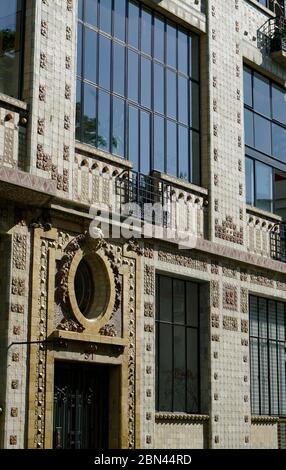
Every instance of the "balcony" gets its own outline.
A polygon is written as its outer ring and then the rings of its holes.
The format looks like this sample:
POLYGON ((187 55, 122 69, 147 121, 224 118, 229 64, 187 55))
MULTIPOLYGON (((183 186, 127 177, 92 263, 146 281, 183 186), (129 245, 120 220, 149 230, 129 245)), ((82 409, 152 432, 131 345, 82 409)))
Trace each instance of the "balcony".
POLYGON ((267 48, 271 58, 277 62, 281 65, 286 66, 286 20, 283 16, 269 19, 260 29, 259 33, 261 40, 267 48))
POLYGON ((196 238, 205 238, 205 221, 207 201, 206 202, 207 191, 185 182, 175 184, 166 175, 166 180, 160 173, 154 172, 151 176, 142 174, 131 170, 125 170, 117 176, 115 182, 115 189, 117 208, 117 213, 120 213, 122 219, 126 218, 130 218, 141 222, 141 226, 149 227, 154 237, 159 239, 166 238, 176 240, 188 240, 192 239, 192 244, 196 238), (159 227, 160 230, 152 229, 152 227, 159 227))
POLYGON ((272 258, 281 262, 286 262, 286 222, 281 222, 281 223, 274 225, 270 233, 270 253, 272 258))

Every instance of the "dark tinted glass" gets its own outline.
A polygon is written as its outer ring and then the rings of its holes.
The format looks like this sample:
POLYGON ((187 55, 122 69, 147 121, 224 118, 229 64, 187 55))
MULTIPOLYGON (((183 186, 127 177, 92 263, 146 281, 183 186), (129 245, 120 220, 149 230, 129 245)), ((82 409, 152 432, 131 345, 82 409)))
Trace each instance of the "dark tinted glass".
POLYGON ((112 153, 123 157, 124 155, 125 119, 125 105, 123 100, 115 97, 113 99, 113 121, 112 144, 112 153))
POLYGON ((96 89, 91 86, 86 84, 84 87, 84 98, 83 123, 84 141, 89 144, 96 145, 96 129, 97 125, 96 114, 96 89))
POLYGON ((245 161, 245 165, 246 185, 246 203, 250 205, 254 205, 254 163, 252 159, 246 157, 245 161))
POLYGON ((110 34, 111 32, 111 22, 112 4, 112 0, 99 0, 100 2, 100 11, 99 9, 100 15, 100 29, 105 32, 110 34))
POLYGON ((167 135, 167 173, 171 175, 176 176, 177 174, 177 127, 175 123, 171 121, 167 120, 167 130, 166 128, 167 135))
POLYGON ((151 55, 152 33, 152 17, 151 12, 145 9, 142 9, 141 20, 141 50, 145 53, 151 55))
POLYGON ((188 35, 182 30, 178 30, 178 70, 183 73, 187 75, 188 75, 188 65, 189 61, 188 52, 188 35))
POLYGON ((139 70, 138 72, 139 64, 139 58, 138 54, 130 50, 128 52, 128 98, 129 98, 134 101, 138 102, 138 76, 139 70))
MULTIPOLYGON (((84 68, 85 78, 93 83, 97 83, 97 33, 89 28, 85 28, 85 44, 84 53, 85 51, 84 60, 84 68)), ((108 74, 108 71, 104 72, 108 74)))
POLYGON ((135 171, 138 171, 139 167, 139 128, 138 109, 130 106, 129 111, 129 123, 128 146, 128 151, 129 159, 133 164, 135 171))
POLYGON ((185 394, 186 394, 185 380, 186 374, 186 350, 185 331, 185 327, 175 326, 174 329, 174 370, 176 371, 174 375, 174 393, 173 406, 176 411, 184 411, 186 406, 185 402, 186 398, 185 394))
POLYGON ((98 147, 103 150, 109 151, 110 147, 110 95, 102 91, 99 91, 98 106, 98 147))
POLYGON ((77 75, 80 76, 82 75, 82 33, 83 29, 81 24, 79 22, 78 26, 77 37, 77 75))
POLYGON ((188 159, 189 151, 189 132, 187 128, 179 125, 178 130, 178 139, 179 139, 178 143, 179 169, 179 178, 186 180, 189 180, 189 157, 188 159))
POLYGON ((159 64, 155 63, 154 64, 154 78, 153 82, 154 86, 154 109, 155 111, 160 113, 164 113, 164 67, 159 64))
POLYGON ((162 62, 164 62, 164 37, 165 25, 164 20, 160 18, 155 16, 154 19, 154 57, 158 60, 162 62))
POLYGON ((270 87, 269 80, 259 74, 254 73, 253 79, 253 83, 254 109, 258 112, 265 115, 270 117, 271 108, 270 103, 270 87))
POLYGON ((286 95, 285 90, 275 85, 272 85, 272 101, 273 119, 274 119, 286 125, 286 95))
POLYGON ((166 60, 167 58, 167 64, 171 66, 176 68, 177 64, 177 47, 176 36, 177 34, 176 27, 169 23, 167 23, 167 55, 166 60))
POLYGON ((139 10, 138 5, 132 2, 129 2, 128 19, 128 43, 138 49, 139 43, 139 10))
POLYGON ((256 162, 255 174, 256 178, 256 204, 259 208, 267 211, 271 211, 272 209, 273 194, 272 193, 272 168, 259 162, 256 162))
POLYGON ((199 130, 200 126, 200 119, 199 98, 199 85, 196 83, 190 81, 190 126, 197 130, 199 130))
POLYGON ((113 49, 113 88, 114 92, 120 94, 120 95, 124 95, 125 83, 125 47, 119 44, 115 43, 114 42, 113 49))
POLYGON ((171 379, 173 371, 172 354, 172 325, 161 324, 159 328, 159 343, 160 347, 159 351, 160 364, 158 369, 159 371, 159 395, 160 411, 167 411, 172 410, 172 381, 171 379))
POLYGON ((20 90, 20 76, 21 54, 21 49, 23 42, 21 39, 21 34, 23 14, 21 10, 23 7, 22 1, 10 0, 1 0, 0 13, 0 92, 18 98, 20 90))
POLYGON ((107 38, 103 36, 99 35, 99 84, 103 87, 109 90, 110 88, 111 76, 110 71, 111 49, 111 41, 107 38))
POLYGON ((273 156, 274 156, 285 163, 286 163, 286 129, 278 125, 274 124, 272 124, 272 146, 273 144, 272 152, 273 156))
POLYGON ((97 26, 97 18, 98 0, 85 0, 85 4, 84 9, 85 13, 84 18, 85 18, 85 22, 91 25, 96 26, 97 26))
POLYGON ((76 139, 79 140, 81 139, 81 83, 78 79, 77 81, 76 86, 76 117, 75 121, 76 131, 76 139))
POLYGON ((167 73, 166 79, 167 93, 167 116, 176 119, 177 113, 177 81, 177 77, 176 73, 168 69, 167 69, 166 73, 167 73))
POLYGON ((125 0, 114 0, 114 36, 122 41, 125 41, 125 34, 126 14, 126 5, 125 0))
POLYGON ((188 105, 187 107, 188 99, 188 89, 189 81, 188 79, 181 76, 179 76, 178 79, 178 119, 181 123, 188 124, 188 105))
POLYGON ((199 79, 199 37, 194 35, 195 36, 189 36, 189 40, 190 60, 190 64, 189 62, 190 68, 190 75, 193 79, 198 81, 199 79))
POLYGON ((190 177, 192 182, 195 184, 199 185, 200 183, 200 135, 199 133, 195 131, 191 131, 190 134, 190 141, 191 169, 191 173, 190 177))
POLYGON ((148 59, 142 56, 141 61, 141 104, 146 107, 151 108, 151 60, 148 59))
POLYGON ((140 168, 141 173, 145 174, 149 174, 150 170, 150 141, 151 143, 150 136, 150 114, 141 110, 140 115, 140 159, 141 163, 140 168))
POLYGON ((252 107, 253 103, 252 96, 252 74, 250 69, 244 68, 244 103, 252 107))
POLYGON ((254 115, 255 137, 255 148, 266 154, 271 154, 271 126, 270 122, 266 119, 258 115, 254 115))
POLYGON ((155 115, 154 120, 154 169, 164 172, 165 171, 164 162, 165 153, 164 150, 165 146, 164 129, 164 118, 155 115))
POLYGON ((254 119, 253 112, 246 109, 245 110, 244 118, 245 138, 245 144, 249 146, 254 147, 254 119))

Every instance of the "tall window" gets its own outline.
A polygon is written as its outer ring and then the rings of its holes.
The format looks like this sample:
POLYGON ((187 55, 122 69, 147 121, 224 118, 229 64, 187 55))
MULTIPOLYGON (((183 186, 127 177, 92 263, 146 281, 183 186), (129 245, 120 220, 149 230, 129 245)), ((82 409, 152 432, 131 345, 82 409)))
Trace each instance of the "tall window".
POLYGON ((254 296, 250 296, 250 344, 251 366, 251 402, 253 414, 286 416, 286 385, 285 368, 286 364, 285 345, 286 314, 285 303, 254 296))
POLYGON ((24 4, 24 0, 1 0, 0 13, 0 92, 16 98, 20 98, 21 78, 21 67, 23 43, 22 35, 23 31, 24 4))
POLYGON ((284 217, 286 216, 286 94, 284 89, 262 75, 245 66, 244 73, 244 103, 245 111, 244 115, 245 125, 246 163, 246 197, 247 203, 268 211, 275 212, 284 217))
POLYGON ((78 20, 77 91, 76 136, 78 140, 95 146, 100 149, 131 160, 136 171, 146 174, 155 169, 199 184, 200 174, 199 144, 200 140, 199 95, 199 40, 197 35, 192 34, 137 2, 129 0, 80 0, 79 5, 78 20))
POLYGON ((171 411, 196 413, 200 411, 199 386, 199 284, 157 274, 156 285, 156 410, 161 411, 171 411))

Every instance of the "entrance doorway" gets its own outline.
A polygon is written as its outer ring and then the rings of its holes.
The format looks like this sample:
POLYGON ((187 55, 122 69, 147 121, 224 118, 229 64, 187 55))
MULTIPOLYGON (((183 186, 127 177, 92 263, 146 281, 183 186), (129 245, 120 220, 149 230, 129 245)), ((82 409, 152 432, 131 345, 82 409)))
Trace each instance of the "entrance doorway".
POLYGON ((101 365, 89 365, 80 363, 66 362, 55 362, 54 406, 54 448, 61 449, 104 449, 108 448, 109 389, 109 367, 101 365))

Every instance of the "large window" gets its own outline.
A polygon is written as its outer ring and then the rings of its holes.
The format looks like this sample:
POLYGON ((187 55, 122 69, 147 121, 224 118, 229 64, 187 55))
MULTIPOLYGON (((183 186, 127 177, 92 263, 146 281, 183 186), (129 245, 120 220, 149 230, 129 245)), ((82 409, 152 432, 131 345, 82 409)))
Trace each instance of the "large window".
POLYGON ((140 2, 120 0, 80 0, 79 4, 78 19, 77 90, 76 139, 95 146, 100 149, 130 160, 133 164, 136 171, 147 174, 154 169, 200 184, 200 154, 199 79, 199 40, 197 35, 192 34, 144 6, 140 2))
POLYGON ((253 414, 286 416, 286 385, 285 368, 286 364, 285 345, 286 312, 285 307, 285 303, 254 296, 250 296, 250 344, 251 366, 251 402, 253 414))
POLYGON ((286 216, 286 95, 284 89, 262 75, 245 66, 244 73, 245 138, 246 150, 246 195, 247 203, 268 211, 275 212, 282 216, 286 216))
POLYGON ((168 411, 196 413, 200 411, 199 387, 199 292, 200 288, 199 284, 157 274, 156 283, 156 410, 161 411, 168 411))
POLYGON ((1 0, 0 13, 0 92, 18 98, 20 97, 21 83, 21 75, 23 40, 22 36, 23 32, 24 0, 1 0))

